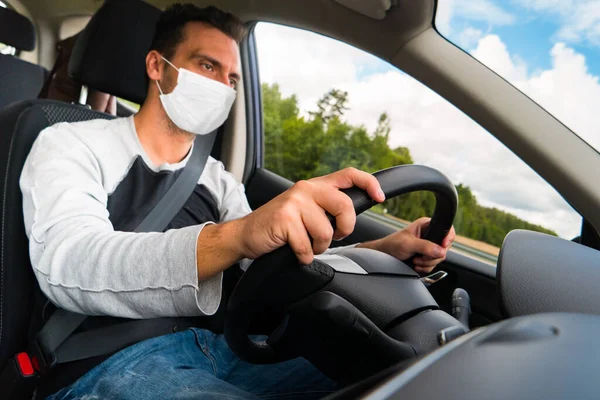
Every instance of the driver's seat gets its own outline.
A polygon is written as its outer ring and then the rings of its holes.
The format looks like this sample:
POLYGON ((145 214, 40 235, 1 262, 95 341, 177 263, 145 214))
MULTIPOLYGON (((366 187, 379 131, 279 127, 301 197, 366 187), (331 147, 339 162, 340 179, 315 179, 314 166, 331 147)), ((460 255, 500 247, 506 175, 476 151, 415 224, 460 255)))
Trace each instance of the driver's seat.
POLYGON ((110 115, 90 110, 82 106, 47 100, 31 100, 14 103, 0 112, 0 200, 0 277, 0 369, 4 368, 7 360, 16 353, 25 349, 29 337, 28 330, 35 300, 35 292, 37 285, 29 260, 28 243, 25 231, 22 210, 22 198, 19 186, 20 174, 30 149, 38 134, 45 128, 58 122, 69 122, 89 120, 99 118, 113 118, 110 115))
MULTIPOLYGON (((24 163, 35 139, 42 130, 58 122, 74 122, 102 118, 109 119, 113 116, 91 110, 84 106, 48 100, 30 100, 12 104, 0 112, 0 371, 4 370, 10 357, 27 349, 29 340, 39 327, 31 326, 36 294, 39 290, 29 262, 28 242, 25 233, 19 180, 24 163)), ((94 16, 79 38, 69 64, 69 73, 79 82, 95 89, 141 104, 145 98, 147 86, 145 70, 145 57, 150 47, 156 23, 161 15, 160 10, 140 0, 123 0, 119 1, 107 1, 94 16)), ((0 393, 6 392, 0 386, 0 393)))

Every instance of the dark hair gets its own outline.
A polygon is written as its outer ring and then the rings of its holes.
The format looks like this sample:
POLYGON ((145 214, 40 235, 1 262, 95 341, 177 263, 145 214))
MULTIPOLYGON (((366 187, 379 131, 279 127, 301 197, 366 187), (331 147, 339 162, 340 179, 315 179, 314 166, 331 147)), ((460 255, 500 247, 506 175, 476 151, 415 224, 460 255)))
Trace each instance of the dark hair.
POLYGON ((204 8, 200 8, 192 4, 174 4, 165 10, 162 14, 157 24, 156 29, 151 47, 151 50, 157 50, 167 59, 173 56, 177 45, 183 41, 184 37, 184 28, 187 22, 202 22, 210 25, 218 29, 233 39, 239 44, 246 33, 246 29, 241 20, 232 14, 221 10, 213 6, 209 6, 204 8))

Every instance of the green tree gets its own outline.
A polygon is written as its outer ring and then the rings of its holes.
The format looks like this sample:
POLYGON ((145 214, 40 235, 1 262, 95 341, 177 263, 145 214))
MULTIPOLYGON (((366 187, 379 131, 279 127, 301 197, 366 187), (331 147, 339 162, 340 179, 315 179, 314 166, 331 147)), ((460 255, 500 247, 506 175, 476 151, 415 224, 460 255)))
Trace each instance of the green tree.
POLYGON ((378 125, 374 133, 375 137, 383 137, 385 140, 387 145, 387 141, 389 137, 389 133, 391 132, 391 122, 389 117, 387 113, 383 112, 380 116, 378 121, 378 125))
POLYGON ((308 113, 314 118, 319 118, 327 123, 333 118, 342 116, 344 112, 348 110, 348 92, 342 91, 336 89, 332 89, 317 101, 317 111, 308 113))

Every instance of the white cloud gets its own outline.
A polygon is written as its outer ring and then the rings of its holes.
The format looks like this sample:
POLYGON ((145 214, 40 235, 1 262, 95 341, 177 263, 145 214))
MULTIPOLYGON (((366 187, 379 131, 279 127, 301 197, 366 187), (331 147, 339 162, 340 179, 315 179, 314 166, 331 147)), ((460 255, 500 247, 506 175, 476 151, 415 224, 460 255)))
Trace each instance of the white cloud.
POLYGON ((555 44, 550 51, 551 68, 546 70, 539 70, 528 75, 526 66, 523 62, 510 56, 505 46, 496 35, 489 35, 480 40, 478 47, 472 52, 473 56, 502 76, 534 100, 596 149, 600 149, 600 120, 597 111, 600 100, 600 88, 599 77, 591 74, 588 70, 585 57, 565 44, 560 42, 555 44))
POLYGON ((452 19, 457 18, 461 18, 470 21, 476 21, 483 22, 491 26, 500 26, 514 24, 516 17, 490 0, 438 0, 437 6, 435 23, 437 28, 444 36, 449 37, 454 34, 452 26, 452 19))
POLYGON ((598 104, 600 104, 600 89, 599 78, 589 73, 586 66, 585 57, 562 43, 556 43, 550 52, 552 59, 552 68, 535 74, 525 82, 518 82, 517 86, 534 100, 550 112, 596 149, 600 149, 600 118, 598 114, 598 104))
POLYGON ((263 82, 274 82, 281 83, 281 91, 284 96, 297 94, 302 109, 313 109, 318 99, 330 89, 356 80, 360 71, 382 63, 379 59, 367 53, 360 51, 355 48, 323 36, 310 33, 297 29, 288 28, 266 23, 261 23, 256 27, 257 42, 260 73, 263 82))
POLYGON ((453 16, 454 6, 454 0, 438 0, 437 4, 435 20, 435 25, 439 32, 446 36, 449 36, 451 32, 451 21, 453 16))
MULTIPOLYGON (((343 44, 332 44, 330 39, 318 38, 313 34, 270 25, 267 30, 259 27, 257 38, 262 82, 278 82, 285 95, 297 94, 302 108, 312 108, 318 98, 333 87, 348 91, 350 109, 345 116, 352 124, 362 124, 373 130, 381 113, 386 111, 392 120, 391 146, 408 146, 415 161, 441 170, 455 182, 470 186, 482 204, 501 208, 527 220, 555 230, 565 237, 577 236, 581 219, 557 193, 554 189, 497 140, 451 104, 412 78, 396 70, 377 73, 359 79, 359 65, 364 62, 373 63, 373 57, 343 44)), ((600 124, 593 119, 597 113, 590 108, 600 103, 600 87, 596 78, 586 73, 584 57, 563 45, 554 46, 551 55, 553 60, 552 69, 529 75, 525 64, 510 55, 506 46, 497 35, 486 35, 479 40, 473 53, 484 62, 494 66, 502 76, 517 83, 519 87, 572 127, 597 135, 600 124)))
POLYGON ((461 48, 468 50, 472 49, 479 41, 483 37, 483 33, 481 30, 471 27, 466 27, 463 31, 459 33, 457 37, 456 42, 461 48))
POLYGON ((509 25, 515 22, 515 17, 511 14, 489 0, 472 0, 468 1, 456 1, 453 5, 455 15, 471 20, 483 21, 493 25, 509 25))
POLYGON ((500 75, 511 82, 520 81, 525 80, 527 71, 525 63, 511 56, 508 51, 506 46, 497 35, 487 35, 480 40, 477 47, 472 53, 472 55, 500 75))
POLYGON ((532 0, 524 2, 520 1, 514 3, 538 13, 546 13, 559 18, 560 22, 560 27, 556 33, 556 38, 563 41, 572 42, 586 41, 594 45, 600 45, 600 3, 596 0, 532 0))

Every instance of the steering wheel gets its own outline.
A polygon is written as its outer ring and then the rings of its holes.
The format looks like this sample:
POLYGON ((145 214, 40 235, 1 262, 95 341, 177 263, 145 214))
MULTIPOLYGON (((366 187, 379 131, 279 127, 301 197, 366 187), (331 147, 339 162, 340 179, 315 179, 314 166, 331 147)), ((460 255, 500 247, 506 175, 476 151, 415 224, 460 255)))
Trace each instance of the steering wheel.
MULTIPOLYGON (((398 260, 386 254, 371 250, 365 255, 360 253, 357 258, 363 271, 350 276, 355 280, 344 289, 344 283, 332 283, 338 274, 340 279, 349 271, 347 267, 338 268, 316 258, 310 265, 301 265, 290 247, 286 245, 255 260, 240 279, 230 297, 224 329, 225 337, 231 349, 241 358, 249 362, 262 364, 279 362, 297 356, 281 349, 282 338, 289 329, 286 319, 266 340, 256 341, 249 338, 249 329, 257 312, 273 306, 284 313, 301 308, 305 314, 308 307, 321 323, 337 327, 343 325, 354 332, 369 331, 369 341, 376 337, 380 348, 383 343, 388 343, 385 354, 393 353, 400 358, 415 354, 414 350, 399 342, 389 344, 389 338, 380 328, 384 325, 389 325, 396 318, 396 314, 411 315, 415 310, 438 309, 437 305, 414 271, 398 260), (404 290, 399 286, 394 286, 394 291, 410 293, 411 299, 392 302, 409 303, 408 308, 374 324, 373 320, 378 320, 379 311, 367 316, 347 301, 348 295, 362 286, 359 280, 369 276, 365 270, 369 270, 380 277, 387 274, 411 285, 404 290), (369 266, 369 260, 377 259, 377 266, 369 266)), ((373 174, 378 180, 387 199, 410 192, 423 190, 433 192, 436 198, 436 206, 430 224, 422 237, 440 245, 450 230, 457 210, 458 198, 455 187, 447 177, 435 169, 417 165, 405 165, 382 170, 373 174)), ((351 198, 357 215, 367 210, 376 204, 364 190, 355 187, 341 190, 351 198)), ((366 296, 377 290, 370 290, 366 296)))

